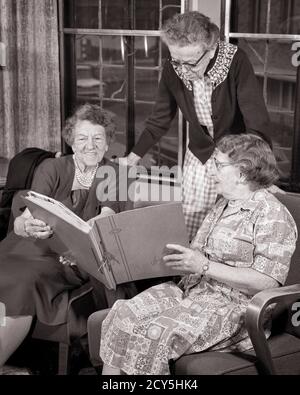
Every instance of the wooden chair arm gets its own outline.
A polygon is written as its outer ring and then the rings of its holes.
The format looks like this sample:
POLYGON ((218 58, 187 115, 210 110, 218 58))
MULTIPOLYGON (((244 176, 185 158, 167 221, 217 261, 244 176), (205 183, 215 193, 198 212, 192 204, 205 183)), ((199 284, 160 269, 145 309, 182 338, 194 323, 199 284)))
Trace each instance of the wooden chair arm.
POLYGON ((266 338, 264 332, 263 326, 264 320, 264 313, 267 307, 271 304, 280 302, 291 303, 300 298, 300 284, 296 284, 294 285, 269 289, 257 293, 252 299, 247 309, 246 316, 246 326, 263 373, 267 375, 274 375, 276 372, 266 338))
POLYGON ((93 297, 93 288, 89 281, 83 285, 75 290, 71 291, 69 303, 68 308, 67 331, 68 335, 67 336, 70 343, 72 340, 80 337, 87 333, 87 322, 88 318, 96 309, 95 303, 93 297))
POLYGON ((89 348, 90 360, 93 366, 99 366, 101 363, 101 359, 99 354, 100 350, 101 330, 101 326, 103 321, 106 317, 110 310, 110 308, 101 310, 94 313, 89 317, 87 325, 88 329, 88 340, 89 348))

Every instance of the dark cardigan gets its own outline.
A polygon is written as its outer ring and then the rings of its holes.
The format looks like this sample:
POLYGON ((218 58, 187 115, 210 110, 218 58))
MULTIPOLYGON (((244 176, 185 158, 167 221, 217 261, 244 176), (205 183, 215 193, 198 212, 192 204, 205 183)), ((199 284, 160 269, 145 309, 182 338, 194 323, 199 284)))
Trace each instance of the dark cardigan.
MULTIPOLYGON (((195 111, 193 91, 188 90, 182 80, 178 77, 169 61, 165 63, 158 90, 158 97, 152 113, 146 123, 146 127, 132 151, 141 157, 168 131, 172 120, 176 114, 178 105, 184 117, 189 123, 189 148, 198 159, 204 164, 210 157, 214 149, 216 141, 226 134, 254 133, 262 135, 270 143, 268 136, 270 124, 269 118, 261 91, 251 64, 243 50, 238 48, 234 56, 226 78, 212 92, 212 119, 214 127, 214 140, 210 136, 206 127, 200 124, 195 111)), ((216 60, 218 53, 217 51, 207 68, 206 73, 212 68, 216 60)))

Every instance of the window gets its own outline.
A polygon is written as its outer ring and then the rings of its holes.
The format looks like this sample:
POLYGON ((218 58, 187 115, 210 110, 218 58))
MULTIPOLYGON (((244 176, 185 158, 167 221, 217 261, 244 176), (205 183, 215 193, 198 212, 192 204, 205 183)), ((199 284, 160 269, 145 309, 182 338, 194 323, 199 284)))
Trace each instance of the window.
MULTIPOLYGON (((154 0, 150 1, 120 0, 109 1, 105 0, 66 0, 60 2, 60 25, 63 78, 62 84, 64 117, 69 116, 76 106, 86 102, 97 103, 116 114, 117 130, 115 141, 111 145, 109 156, 123 156, 131 150, 143 130, 145 121, 152 110, 161 73, 164 59, 167 55, 167 49, 162 43, 159 36, 159 30, 163 22, 174 14, 184 10, 184 0, 154 0)), ((172 166, 176 164, 181 165, 182 158, 183 122, 180 112, 166 135, 144 158, 142 163, 148 166, 157 165, 172 166)))
POLYGON ((275 152, 278 162, 281 179, 281 185, 286 189, 300 191, 300 170, 299 165, 300 139, 300 102, 299 65, 294 48, 300 48, 300 2, 292 0, 225 0, 223 6, 224 12, 225 38, 229 41, 239 45, 247 54, 251 61, 261 86, 271 121, 272 138, 275 152), (299 47, 294 45, 299 42, 299 47))

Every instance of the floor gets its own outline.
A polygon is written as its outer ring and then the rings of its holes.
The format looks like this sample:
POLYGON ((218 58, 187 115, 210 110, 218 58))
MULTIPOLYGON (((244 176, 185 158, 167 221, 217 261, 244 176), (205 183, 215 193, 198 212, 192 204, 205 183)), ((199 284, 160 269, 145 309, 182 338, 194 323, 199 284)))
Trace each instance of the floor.
MULTIPOLYGON (((51 376, 57 374, 58 364, 58 347, 55 343, 29 339, 24 342, 24 343, 8 361, 4 367, 0 368, 0 375, 32 375, 51 376)), ((96 375, 98 374, 89 361, 88 351, 87 338, 83 338, 71 348, 71 368, 70 375, 96 375)))

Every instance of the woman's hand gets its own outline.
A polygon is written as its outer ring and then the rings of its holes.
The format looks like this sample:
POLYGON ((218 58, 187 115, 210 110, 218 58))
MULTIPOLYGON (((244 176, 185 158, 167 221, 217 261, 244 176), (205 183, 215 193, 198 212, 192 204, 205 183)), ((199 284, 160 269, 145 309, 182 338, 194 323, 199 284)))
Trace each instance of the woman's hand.
POLYGON ((137 165, 139 161, 142 158, 135 154, 136 153, 131 152, 127 157, 119 157, 114 160, 114 162, 118 163, 119 165, 126 166, 133 166, 137 165))
POLYGON ((23 214, 16 218, 14 224, 14 232, 18 235, 26 238, 31 237, 42 239, 46 239, 52 236, 53 232, 51 228, 47 224, 40 220, 33 218, 27 207, 23 214))
POLYGON ((44 222, 40 220, 33 218, 29 218, 24 220, 24 230, 26 234, 30 237, 33 237, 37 239, 46 239, 52 236, 53 232, 50 226, 49 226, 44 222))
POLYGON ((72 252, 73 251, 68 250, 59 257, 59 259, 60 263, 66 266, 70 266, 78 264, 77 263, 76 259, 72 252))
POLYGON ((174 244, 168 244, 166 247, 171 250, 179 251, 173 254, 164 256, 163 259, 167 266, 174 268, 174 269, 190 273, 199 274, 203 273, 203 266, 207 263, 208 259, 199 251, 184 247, 180 245, 174 244))

